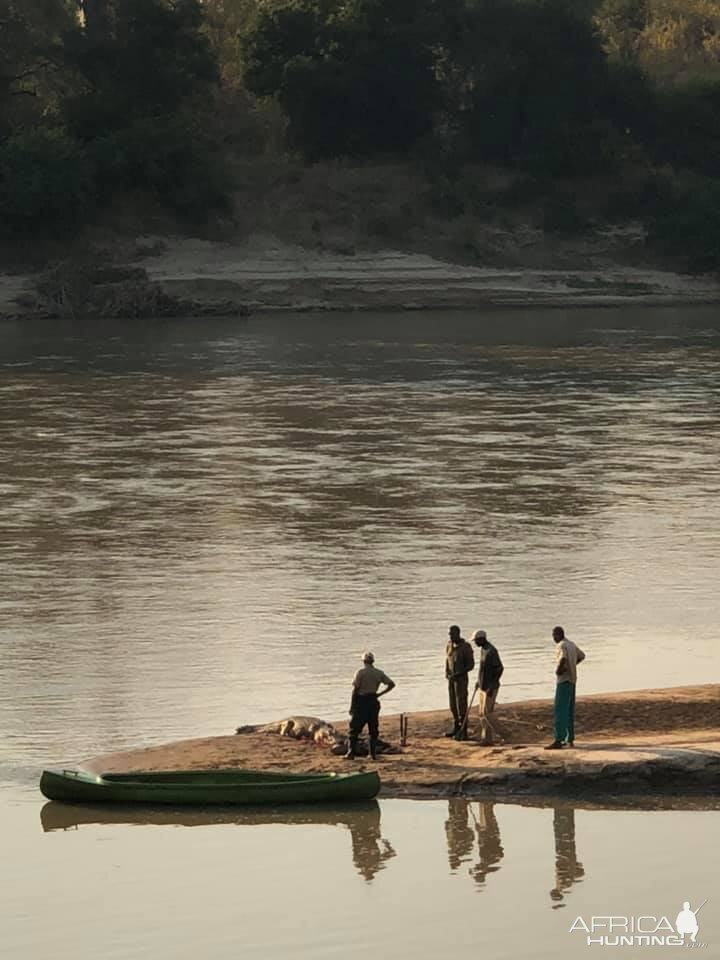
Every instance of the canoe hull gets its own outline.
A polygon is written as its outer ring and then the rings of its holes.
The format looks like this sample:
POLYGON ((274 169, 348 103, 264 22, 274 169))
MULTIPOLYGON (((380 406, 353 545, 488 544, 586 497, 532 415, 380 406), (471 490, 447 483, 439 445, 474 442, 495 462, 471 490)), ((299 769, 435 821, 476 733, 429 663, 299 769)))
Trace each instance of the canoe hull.
POLYGON ((97 775, 86 771, 44 770, 40 782, 40 791, 50 800, 73 803, 107 803, 197 806, 276 805, 342 802, 373 799, 379 791, 380 781, 375 771, 344 774, 321 774, 293 775, 231 770, 97 775))

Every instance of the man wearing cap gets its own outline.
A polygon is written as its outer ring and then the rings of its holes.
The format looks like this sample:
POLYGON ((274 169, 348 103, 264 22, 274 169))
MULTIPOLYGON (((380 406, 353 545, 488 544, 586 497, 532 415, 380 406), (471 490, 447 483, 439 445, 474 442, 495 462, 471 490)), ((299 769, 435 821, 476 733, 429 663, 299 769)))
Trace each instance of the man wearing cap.
POLYGON ((366 651, 363 655, 363 667, 359 669, 354 677, 350 710, 349 747, 345 757, 350 760, 356 756, 358 737, 367 723, 369 735, 369 751, 371 759, 376 760, 377 742, 379 738, 379 717, 380 707, 379 698, 393 689, 396 685, 384 672, 374 666, 374 654, 366 651), (384 684, 386 688, 378 693, 378 688, 384 684))
POLYGON ((459 626, 453 624, 449 629, 449 639, 446 647, 445 668, 445 675, 448 682, 449 703, 454 722, 453 731, 445 735, 462 739, 467 739, 468 686, 468 675, 474 668, 474 657, 472 646, 461 636, 459 626))
POLYGON ((485 630, 477 630, 473 636, 474 643, 480 648, 480 662, 477 682, 474 688, 480 692, 479 712, 481 727, 481 745, 492 745, 493 739, 493 729, 490 717, 494 709, 504 668, 496 647, 488 641, 485 630))

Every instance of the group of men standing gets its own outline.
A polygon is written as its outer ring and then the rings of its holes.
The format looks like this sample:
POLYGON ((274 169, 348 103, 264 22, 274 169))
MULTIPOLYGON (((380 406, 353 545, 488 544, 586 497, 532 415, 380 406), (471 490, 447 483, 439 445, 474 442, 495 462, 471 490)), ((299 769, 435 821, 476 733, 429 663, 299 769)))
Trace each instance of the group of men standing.
MULTIPOLYGON (((551 634, 556 645, 556 688, 554 706, 554 739, 545 749, 557 749, 574 746, 575 694, 577 679, 577 665, 585 659, 585 654, 575 643, 566 637, 563 626, 555 626, 551 634)), ((472 645, 462 637, 459 626, 453 624, 449 629, 449 637, 446 649, 445 674, 448 684, 449 703, 454 723, 453 729, 446 736, 461 740, 467 739, 469 677, 475 666, 475 657, 472 645)), ((477 630, 473 636, 474 643, 480 648, 478 677, 474 690, 479 693, 480 741, 482 745, 492 745, 494 729, 491 716, 494 711, 504 667, 496 647, 490 643, 484 630, 477 630)))
MULTIPOLYGON (((356 757, 359 735, 367 724, 369 734, 369 754, 375 760, 379 737, 379 698, 394 688, 395 684, 386 674, 375 666, 373 653, 367 651, 363 656, 363 667, 357 671, 353 680, 350 720, 348 758, 356 757)), ((556 689, 554 707, 554 740, 545 749, 557 749, 574 746, 575 692, 577 677, 577 666, 586 656, 575 643, 566 637, 563 627, 557 626, 551 631, 556 647, 556 689)), ((448 685, 449 704, 453 719, 453 729, 445 735, 466 741, 470 706, 474 697, 468 703, 469 677, 475 667, 475 654, 472 645, 462 637, 459 625, 449 627, 445 658, 445 674, 448 685)), ((475 690, 479 695, 480 744, 488 746, 493 744, 494 727, 492 720, 504 667, 497 649, 488 639, 485 630, 476 630, 472 638, 479 651, 479 666, 475 690)))
MULTIPOLYGON (((446 649, 445 674, 448 683, 449 703, 454 723, 453 730, 446 735, 459 740, 466 740, 469 711, 468 699, 469 677, 475 666, 475 658, 472 646, 462 637, 459 626, 453 624, 449 629, 449 638, 446 649)), ((479 648, 479 670, 475 690, 480 693, 479 710, 481 726, 481 744, 491 745, 493 741, 493 729, 490 715, 494 709, 504 668, 496 647, 490 643, 484 630, 477 630, 473 636, 473 641, 479 648)))

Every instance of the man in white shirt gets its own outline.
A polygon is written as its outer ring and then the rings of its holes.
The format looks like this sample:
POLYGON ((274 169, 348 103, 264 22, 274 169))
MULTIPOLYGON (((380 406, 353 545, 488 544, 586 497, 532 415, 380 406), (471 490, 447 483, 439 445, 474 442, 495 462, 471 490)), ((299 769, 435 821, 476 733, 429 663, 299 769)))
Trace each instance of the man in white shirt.
POLYGON ((555 671, 556 677, 556 688, 554 708, 555 739, 545 749, 560 749, 566 745, 574 747, 575 696, 577 677, 577 665, 585 659, 585 654, 575 643, 566 637, 563 627, 557 625, 552 632, 553 639, 556 645, 557 666, 555 671))

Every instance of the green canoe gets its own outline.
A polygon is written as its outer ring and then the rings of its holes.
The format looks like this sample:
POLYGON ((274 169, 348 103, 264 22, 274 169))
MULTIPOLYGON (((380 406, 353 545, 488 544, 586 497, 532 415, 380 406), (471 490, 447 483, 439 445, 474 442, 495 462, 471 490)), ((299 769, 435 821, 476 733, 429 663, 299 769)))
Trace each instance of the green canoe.
POLYGON ((367 800, 376 796, 381 785, 377 772, 364 772, 313 774, 295 774, 228 769, 205 771, 185 771, 110 773, 97 775, 87 770, 43 770, 39 788, 47 799, 75 803, 94 803, 101 802, 200 806, 213 805, 272 805, 367 800))

